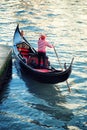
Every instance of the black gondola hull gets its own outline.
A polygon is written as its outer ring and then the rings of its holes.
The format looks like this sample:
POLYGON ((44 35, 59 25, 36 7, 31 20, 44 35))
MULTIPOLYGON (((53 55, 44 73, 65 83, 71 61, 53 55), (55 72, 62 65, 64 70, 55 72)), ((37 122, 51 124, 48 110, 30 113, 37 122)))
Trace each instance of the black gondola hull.
MULTIPOLYGON (((16 28, 13 41, 14 41, 13 51, 16 59, 20 66, 21 72, 26 74, 28 76, 40 82, 45 83, 54 84, 66 81, 69 77, 71 73, 72 67, 72 61, 69 67, 65 71, 57 70, 55 69, 48 72, 43 72, 37 70, 39 69, 35 69, 29 65, 28 65, 24 62, 22 58, 21 59, 18 51, 16 47, 17 44, 19 44, 19 43, 16 43, 16 39, 17 37, 17 42, 18 42, 18 36, 20 36, 19 39, 21 38, 22 39, 22 37, 20 35, 19 27, 17 25, 17 28, 16 28)), ((23 39, 23 41, 27 44, 25 39, 23 39)), ((21 39, 20 41, 22 42, 21 39)), ((31 47, 30 45, 29 47, 31 47)), ((34 50, 35 52, 35 49, 34 50)))

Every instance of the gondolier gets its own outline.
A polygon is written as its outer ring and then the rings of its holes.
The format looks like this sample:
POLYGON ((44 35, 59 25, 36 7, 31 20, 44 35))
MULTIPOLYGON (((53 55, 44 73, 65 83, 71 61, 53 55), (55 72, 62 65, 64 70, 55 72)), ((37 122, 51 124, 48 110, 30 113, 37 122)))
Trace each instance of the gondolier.
POLYGON ((38 65, 40 68, 41 62, 41 57, 43 60, 43 66, 45 69, 46 63, 45 64, 46 57, 46 48, 47 46, 51 48, 53 48, 53 45, 49 44, 46 40, 46 35, 41 35, 38 41, 38 65))

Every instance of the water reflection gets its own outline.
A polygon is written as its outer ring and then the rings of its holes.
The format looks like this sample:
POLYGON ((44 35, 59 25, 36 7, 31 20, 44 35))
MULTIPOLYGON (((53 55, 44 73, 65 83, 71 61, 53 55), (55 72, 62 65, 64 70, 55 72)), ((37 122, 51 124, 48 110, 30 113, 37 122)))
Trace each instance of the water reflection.
POLYGON ((70 120, 72 116, 73 115, 71 110, 60 104, 67 102, 66 101, 65 97, 61 94, 61 93, 58 87, 59 86, 51 85, 53 86, 49 85, 45 85, 36 83, 32 85, 33 84, 29 81, 26 82, 27 85, 25 86, 27 86, 30 93, 32 93, 40 99, 46 100, 44 101, 48 104, 47 105, 43 104, 38 104, 40 103, 33 104, 33 107, 39 110, 43 111, 48 114, 52 114, 50 115, 54 117, 57 119, 66 120, 70 120))
POLYGON ((9 92, 8 84, 5 85, 4 84, 2 89, 0 89, 0 104, 1 104, 7 99, 9 92))
POLYGON ((10 91, 8 86, 9 86, 10 79, 5 83, 7 84, 2 85, 2 88, 0 88, 0 104, 1 104, 6 100, 9 95, 9 91, 10 91))
POLYGON ((28 106, 38 110, 41 111, 45 112, 46 114, 50 114, 51 116, 56 118, 57 119, 65 120, 69 120, 71 119, 73 115, 71 110, 62 105, 64 103, 66 103, 66 100, 64 96, 62 95, 58 85, 44 84, 38 82, 30 78, 32 77, 28 76, 25 76, 27 75, 19 70, 20 69, 20 65, 18 68, 18 65, 16 61, 15 62, 15 66, 16 64, 18 75, 21 76, 19 77, 23 79, 25 83, 27 88, 28 88, 28 92, 33 94, 34 96, 38 98, 38 101, 34 103, 28 102, 27 103, 28 106), (40 103, 39 100, 41 100, 45 101, 44 103, 40 103))
POLYGON ((8 88, 12 75, 12 59, 9 64, 8 69, 5 75, 4 82, 3 80, 1 84, 0 82, 0 104, 4 102, 4 100, 6 100, 8 96, 9 92, 9 86, 8 88))
MULTIPOLYGON (((19 0, 21 1, 15 0, 2 0, 0 7, 0 23, 1 33, 0 38, 1 36, 0 42, 3 44, 8 44, 12 46, 13 44, 12 40, 14 31, 16 26, 16 23, 20 23, 20 25, 25 31, 26 35, 29 39, 34 47, 36 47, 36 41, 40 33, 46 33, 48 37, 49 41, 51 41, 56 44, 56 47, 61 61, 66 61, 66 64, 71 58, 73 54, 75 58, 73 70, 70 80, 74 82, 74 85, 72 85, 72 89, 74 90, 70 96, 65 93, 65 97, 62 95, 58 85, 57 86, 53 85, 54 86, 48 85, 44 85, 37 83, 29 79, 27 81, 25 76, 21 76, 21 72, 19 75, 23 79, 26 84, 26 86, 22 95, 23 96, 19 95, 22 85, 25 85, 21 83, 20 86, 21 87, 17 86, 20 79, 18 79, 19 81, 12 82, 10 86, 12 88, 14 88, 11 94, 14 94, 14 90, 18 88, 15 93, 16 97, 15 102, 15 108, 14 103, 13 97, 8 96, 13 102, 8 101, 7 106, 9 106, 9 109, 3 109, 8 116, 6 123, 6 117, 0 119, 2 120, 0 126, 1 126, 7 129, 26 129, 31 128, 38 129, 38 126, 31 124, 24 124, 24 120, 29 123, 28 121, 29 117, 26 118, 27 113, 33 119, 41 120, 45 120, 46 125, 51 116, 55 116, 53 117, 50 124, 54 127, 48 129, 64 129, 59 127, 60 122, 56 122, 56 118, 62 118, 61 116, 65 116, 63 118, 68 118, 72 117, 72 112, 64 106, 67 105, 73 110, 74 116, 68 125, 69 125, 68 129, 87 129, 87 108, 86 104, 87 98, 87 72, 87 45, 86 47, 87 39, 87 4, 86 0, 82 1, 83 0, 72 0, 74 1, 66 0, 50 0, 52 1, 46 0, 19 0), (24 94, 26 87, 29 90, 24 94), (34 99, 30 98, 29 95, 35 95, 31 97, 34 99), (43 112, 48 114, 44 116, 43 112), (37 117, 33 116, 37 113, 37 117), (69 110, 70 114, 71 115, 67 114, 69 110), (66 102, 66 96, 68 100, 66 102), (23 104, 23 103, 25 103, 25 108, 23 104), (23 112, 25 113, 23 118, 23 112), (8 125, 8 119, 10 123, 8 125), (58 126, 55 128, 55 124, 58 126), (39 117, 39 114, 43 114, 41 115, 39 117), (23 100, 24 95, 25 99, 23 100), (17 118, 14 116, 17 115, 17 118), (19 104, 19 100, 21 101, 19 104), (18 109, 22 107, 22 109, 18 109), (43 119, 41 116, 43 115, 43 119)), ((7 97, 9 93, 9 87, 4 87, 7 88, 1 93, 0 99, 2 103, 7 97), (7 93, 6 98, 5 93, 7 93)), ((52 61, 55 59, 51 53, 51 57, 53 57, 52 61)), ((40 127, 39 127, 40 130, 45 129, 40 127)))

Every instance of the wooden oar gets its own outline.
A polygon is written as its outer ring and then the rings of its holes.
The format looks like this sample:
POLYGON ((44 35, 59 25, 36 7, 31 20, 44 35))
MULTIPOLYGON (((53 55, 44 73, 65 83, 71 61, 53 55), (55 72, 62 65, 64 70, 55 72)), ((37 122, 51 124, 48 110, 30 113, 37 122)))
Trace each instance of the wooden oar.
MULTIPOLYGON (((56 51, 55 46, 53 48, 55 53, 60 66, 63 72, 63 69, 61 63, 59 59, 58 54, 56 51)), ((67 80, 66 79, 67 88, 68 86, 68 91, 71 92, 71 90, 67 80)))

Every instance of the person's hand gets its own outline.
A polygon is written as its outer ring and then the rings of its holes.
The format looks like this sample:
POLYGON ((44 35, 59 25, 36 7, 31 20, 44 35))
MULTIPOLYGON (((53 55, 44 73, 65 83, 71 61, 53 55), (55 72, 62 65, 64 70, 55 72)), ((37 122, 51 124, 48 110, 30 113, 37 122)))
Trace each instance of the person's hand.
POLYGON ((54 45, 52 44, 53 49, 54 47, 54 45))

